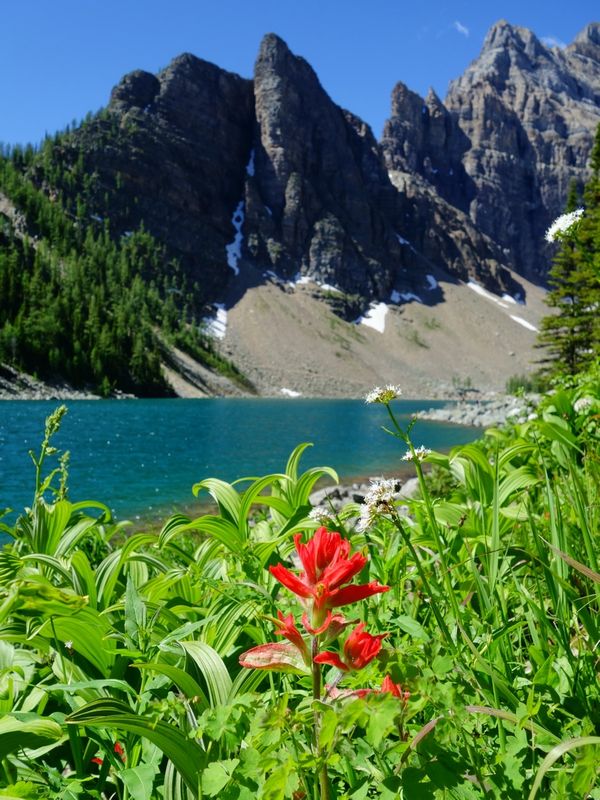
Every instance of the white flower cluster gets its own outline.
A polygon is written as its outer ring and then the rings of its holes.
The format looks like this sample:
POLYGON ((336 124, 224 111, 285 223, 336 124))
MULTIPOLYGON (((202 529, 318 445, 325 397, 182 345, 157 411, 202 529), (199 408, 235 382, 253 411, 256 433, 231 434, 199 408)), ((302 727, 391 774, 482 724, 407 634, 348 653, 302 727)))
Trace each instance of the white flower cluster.
POLYGON ((365 402, 369 404, 376 403, 386 404, 402 395, 402 391, 400 387, 395 385, 388 385, 383 388, 376 387, 365 396, 365 402))
POLYGON ((394 510, 394 495, 399 490, 400 482, 396 479, 380 479, 371 482, 371 486, 367 492, 360 510, 360 517, 356 527, 357 531, 362 532, 372 525, 379 514, 389 512, 394 510))
POLYGON ((308 514, 308 518, 318 523, 324 524, 331 521, 332 517, 332 513, 324 506, 314 506, 308 514))
MULTIPOLYGON (((415 449, 415 453, 414 454, 417 461, 422 461, 432 452, 431 449, 425 447, 421 445, 415 449)), ((409 449, 402 458, 403 461, 413 461, 413 454, 409 449)))
POLYGON ((576 413, 581 413, 587 410, 592 407, 593 403, 593 399, 589 397, 581 397, 574 402, 573 407, 576 413))
POLYGON ((573 226, 580 220, 584 213, 584 208, 578 208, 580 209, 562 215, 556 219, 548 229, 545 236, 546 241, 550 242, 554 242, 569 234, 573 226))

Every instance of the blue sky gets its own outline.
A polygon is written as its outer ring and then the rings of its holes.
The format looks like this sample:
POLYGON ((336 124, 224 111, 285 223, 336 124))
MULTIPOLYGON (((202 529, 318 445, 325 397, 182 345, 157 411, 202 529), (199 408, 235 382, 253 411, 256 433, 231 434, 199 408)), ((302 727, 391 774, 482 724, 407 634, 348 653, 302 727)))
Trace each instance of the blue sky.
POLYGON ((275 32, 287 41, 293 51, 310 61, 332 99, 367 120, 378 137, 389 111, 391 89, 399 79, 423 95, 431 85, 443 98, 450 80, 458 76, 479 52, 487 29, 499 18, 530 28, 540 37, 567 43, 589 22, 600 20, 598 0, 578 0, 569 4, 555 0, 453 0, 370 0, 185 0, 39 0, 20 0, 3 4, 0 27, 0 142, 38 142, 46 132, 53 132, 106 104, 112 86, 127 72, 140 67, 155 72, 184 50, 250 78, 260 40, 266 32, 275 32))

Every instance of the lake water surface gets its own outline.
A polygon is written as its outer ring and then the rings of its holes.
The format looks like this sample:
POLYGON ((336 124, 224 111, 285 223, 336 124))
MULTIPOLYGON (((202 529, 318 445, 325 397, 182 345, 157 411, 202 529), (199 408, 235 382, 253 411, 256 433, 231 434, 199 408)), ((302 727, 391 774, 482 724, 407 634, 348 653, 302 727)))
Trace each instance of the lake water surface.
MULTIPOLYGON (((61 449, 71 451, 69 487, 71 500, 99 500, 111 506, 118 518, 162 517, 195 504, 190 486, 208 476, 228 480, 283 471, 290 451, 301 441, 315 444, 304 455, 300 467, 327 465, 336 469, 343 480, 369 476, 392 475, 403 467, 404 446, 380 429, 389 422, 384 407, 353 400, 269 399, 216 399, 193 400, 67 401, 68 411, 54 443, 61 449)), ((38 451, 43 436, 44 418, 59 404, 55 401, 1 401, 0 406, 0 508, 9 507, 17 511, 31 503, 34 473, 28 450, 38 451)), ((482 432, 478 429, 419 420, 413 431, 414 444, 442 450, 473 440, 482 432)), ((406 425, 417 410, 445 404, 440 401, 395 401, 393 408, 406 425)))

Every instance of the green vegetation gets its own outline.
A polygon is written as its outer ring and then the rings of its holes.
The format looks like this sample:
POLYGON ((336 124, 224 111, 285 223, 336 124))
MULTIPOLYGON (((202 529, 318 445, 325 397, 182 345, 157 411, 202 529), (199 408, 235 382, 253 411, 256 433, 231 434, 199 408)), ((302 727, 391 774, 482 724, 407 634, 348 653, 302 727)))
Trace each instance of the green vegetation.
POLYGON ((34 499, 14 525, 0 525, 11 541, 0 554, 0 798, 162 800, 220 797, 226 800, 449 798, 599 798, 600 706, 597 647, 600 615, 600 377, 597 371, 573 379, 543 400, 534 419, 487 431, 481 441, 454 449, 448 456, 419 450, 395 421, 392 398, 382 405, 382 419, 415 465, 421 491, 403 515, 384 481, 362 505, 349 504, 340 512, 319 512, 320 521, 343 537, 316 548, 309 496, 316 481, 330 469, 298 470, 304 444, 291 455, 284 472, 230 485, 214 478, 201 481, 193 489, 213 496, 216 511, 193 520, 177 514, 159 531, 137 532, 125 523, 115 525, 105 504, 70 500, 66 457, 58 458, 51 443, 65 409, 49 417, 40 453, 34 455, 34 499), (298 565, 290 561, 296 533, 304 565, 335 560, 346 597, 324 632, 309 633, 325 613, 313 608, 303 623, 300 614, 338 592, 333 572, 323 572, 308 600, 294 578, 298 565), (435 494, 422 473, 422 459, 436 467, 435 494), (319 652, 318 670, 310 661, 319 652))
MULTIPOLYGON (((600 325, 599 320, 600 298, 600 125, 597 131, 590 164, 592 175, 583 193, 584 211, 582 218, 565 231, 560 231, 550 239, 560 241, 560 247, 549 274, 550 290, 546 299, 547 304, 556 312, 543 319, 538 344, 546 350, 543 361, 545 374, 552 377, 564 374, 574 375, 590 366, 600 357, 600 325)), ((576 187, 572 185, 566 211, 574 213, 579 204, 576 187)))
MULTIPOLYGON (((45 379, 66 379, 76 387, 87 386, 106 396, 116 389, 140 395, 156 396, 170 393, 161 373, 161 361, 169 344, 175 344, 205 364, 247 386, 246 379, 216 352, 209 337, 200 332, 203 299, 200 287, 190 282, 176 262, 168 259, 164 248, 141 226, 124 234, 114 230, 109 211, 119 197, 119 187, 101 187, 96 176, 85 171, 84 147, 77 149, 78 140, 68 133, 47 139, 39 151, 16 148, 0 157, 0 260, 0 360, 45 379)), ((101 125, 106 142, 123 134, 107 119, 89 120, 85 125, 101 125)))
POLYGON ((519 375, 513 375, 507 380, 505 388, 507 394, 516 395, 524 393, 537 393, 545 391, 548 387, 548 380, 538 373, 534 373, 530 375, 523 374, 519 375))

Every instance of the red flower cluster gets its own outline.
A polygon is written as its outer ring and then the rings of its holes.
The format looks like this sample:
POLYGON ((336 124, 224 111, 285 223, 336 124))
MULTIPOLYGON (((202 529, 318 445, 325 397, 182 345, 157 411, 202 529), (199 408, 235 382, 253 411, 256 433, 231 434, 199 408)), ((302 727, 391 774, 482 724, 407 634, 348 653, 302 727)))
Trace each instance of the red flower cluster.
POLYGON ((337 532, 330 532, 322 526, 307 543, 303 544, 301 533, 294 537, 296 550, 304 571, 296 575, 281 564, 270 568, 272 575, 301 599, 305 608, 302 618, 303 627, 314 639, 312 653, 302 634, 298 629, 291 614, 285 617, 279 610, 277 618, 272 620, 277 629, 275 634, 285 637, 290 644, 276 643, 259 645, 240 656, 240 665, 250 668, 303 671, 314 663, 331 665, 345 672, 362 669, 376 657, 381 649, 381 642, 387 634, 373 635, 366 632, 364 623, 359 623, 345 640, 342 659, 337 654, 326 651, 315 654, 315 650, 334 640, 349 624, 341 614, 331 610, 389 590, 389 586, 384 586, 375 581, 361 585, 346 585, 364 568, 367 558, 360 553, 350 554, 350 543, 337 532))
POLYGON ((303 599, 312 600, 312 625, 317 629, 328 619, 328 610, 356 602, 375 594, 388 591, 389 587, 380 585, 377 581, 362 585, 343 586, 361 571, 366 563, 366 557, 359 553, 350 554, 350 543, 335 532, 329 532, 322 526, 316 531, 314 536, 306 545, 301 542, 301 534, 297 534, 294 538, 296 549, 304 570, 298 577, 281 564, 270 568, 271 574, 287 588, 303 599))

